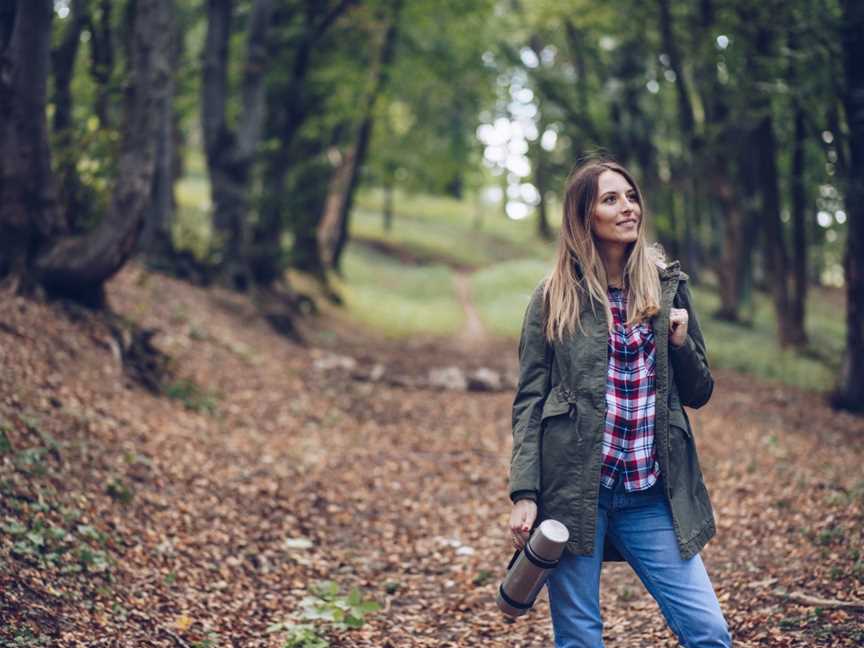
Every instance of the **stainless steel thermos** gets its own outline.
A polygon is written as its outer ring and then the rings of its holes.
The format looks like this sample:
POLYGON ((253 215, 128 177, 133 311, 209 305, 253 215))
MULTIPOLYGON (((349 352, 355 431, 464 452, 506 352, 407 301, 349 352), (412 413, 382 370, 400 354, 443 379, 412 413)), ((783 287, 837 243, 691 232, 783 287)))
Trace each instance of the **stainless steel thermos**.
POLYGON ((497 598, 497 606, 506 614, 512 617, 517 617, 525 613, 532 607, 537 596, 552 569, 557 565, 565 545, 569 538, 569 532, 563 524, 555 520, 546 519, 537 527, 522 550, 515 556, 502 583, 499 587, 497 598))

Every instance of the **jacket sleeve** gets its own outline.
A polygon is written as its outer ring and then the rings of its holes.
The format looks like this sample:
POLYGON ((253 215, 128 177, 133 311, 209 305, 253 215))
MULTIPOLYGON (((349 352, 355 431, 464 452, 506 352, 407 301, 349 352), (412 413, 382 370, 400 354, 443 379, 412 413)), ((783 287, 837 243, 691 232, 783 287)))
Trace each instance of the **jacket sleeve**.
POLYGON ((512 419, 513 445, 510 469, 510 497, 513 502, 527 497, 536 500, 540 487, 540 467, 539 444, 542 408, 549 391, 549 377, 551 354, 547 353, 547 344, 544 331, 543 300, 543 283, 534 292, 524 317, 519 345, 519 377, 513 404, 512 419))
POLYGON ((688 333, 684 344, 679 347, 670 344, 670 357, 680 398, 683 405, 694 408, 698 408, 707 403, 713 391, 714 381, 708 364, 706 347, 692 303, 690 292, 686 281, 680 281, 675 300, 677 307, 686 309, 688 313, 688 333))

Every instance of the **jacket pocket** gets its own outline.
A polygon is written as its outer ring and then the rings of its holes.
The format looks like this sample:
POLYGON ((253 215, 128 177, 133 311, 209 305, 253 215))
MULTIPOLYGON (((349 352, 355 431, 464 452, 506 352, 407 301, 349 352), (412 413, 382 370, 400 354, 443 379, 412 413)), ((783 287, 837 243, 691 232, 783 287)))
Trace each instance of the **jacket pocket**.
POLYGON ((571 415, 572 419, 572 412, 575 411, 575 405, 572 405, 563 393, 559 385, 552 389, 547 397, 542 409, 541 420, 544 421, 549 418, 565 414, 571 415))
POLYGON ((669 409, 669 423, 670 427, 677 427, 681 429, 685 435, 691 439, 693 439, 692 431, 683 409, 679 407, 680 408, 669 409))

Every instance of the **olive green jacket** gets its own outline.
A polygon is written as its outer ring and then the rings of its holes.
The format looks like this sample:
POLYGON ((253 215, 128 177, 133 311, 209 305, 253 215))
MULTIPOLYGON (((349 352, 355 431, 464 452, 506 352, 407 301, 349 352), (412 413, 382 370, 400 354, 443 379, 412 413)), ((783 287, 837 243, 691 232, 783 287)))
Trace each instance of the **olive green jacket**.
MULTIPOLYGON (((603 306, 583 300, 580 316, 585 332, 578 331, 562 340, 547 344, 544 332, 543 281, 533 293, 524 318, 519 348, 520 374, 513 406, 513 446, 510 473, 510 497, 514 501, 528 496, 538 502, 538 521, 553 518, 565 524, 571 534, 566 551, 580 555, 592 555, 596 527, 602 450, 606 411, 606 386, 608 363, 608 329, 603 306)), ((651 319, 656 339, 656 379, 655 440, 657 455, 682 559, 687 559, 698 552, 715 533, 713 511, 700 469, 693 433, 683 406, 697 408, 709 401, 713 388, 704 341, 692 305, 686 277, 677 261, 659 270, 661 285, 660 312, 651 319), (685 344, 677 348, 668 343, 669 315, 672 306, 688 310, 688 333, 685 344)), ((608 541, 604 548, 604 560, 621 560, 620 555, 608 541)))

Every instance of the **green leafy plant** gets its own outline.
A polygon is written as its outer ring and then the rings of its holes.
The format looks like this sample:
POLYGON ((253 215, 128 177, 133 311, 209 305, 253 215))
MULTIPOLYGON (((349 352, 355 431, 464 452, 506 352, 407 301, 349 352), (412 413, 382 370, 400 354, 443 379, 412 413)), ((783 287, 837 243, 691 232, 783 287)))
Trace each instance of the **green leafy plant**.
POLYGON ((214 632, 210 632, 206 637, 198 641, 196 641, 191 644, 192 648, 214 648, 219 644, 220 640, 220 636, 214 632))
POLYGON ((123 504, 128 504, 134 499, 134 491, 126 484, 119 479, 115 478, 110 480, 106 485, 105 492, 113 499, 123 504))
POLYGON ((345 630, 362 627, 367 615, 380 609, 380 604, 370 599, 364 599, 359 588, 352 588, 347 595, 341 593, 339 585, 332 581, 319 581, 311 587, 311 593, 301 600, 300 608, 289 620, 271 625, 268 629, 269 633, 287 632, 284 648, 328 648, 330 644, 325 635, 326 629, 345 630))
POLYGON ((216 410, 217 401, 215 395, 203 389, 193 381, 189 379, 179 379, 164 387, 164 394, 170 398, 181 401, 187 409, 201 413, 214 414, 216 410))
POLYGON ((0 532, 7 534, 13 541, 10 553, 13 558, 41 569, 60 568, 61 573, 77 573, 106 574, 111 568, 110 558, 105 551, 94 547, 88 543, 95 542, 105 546, 108 537, 87 525, 78 525, 75 532, 51 524, 40 518, 36 518, 26 523, 10 518, 6 518, 6 523, 0 525, 0 532))

